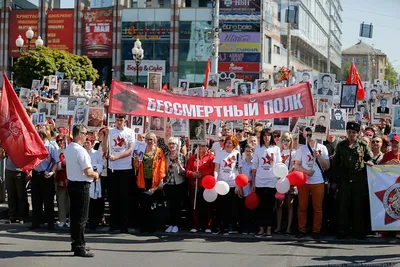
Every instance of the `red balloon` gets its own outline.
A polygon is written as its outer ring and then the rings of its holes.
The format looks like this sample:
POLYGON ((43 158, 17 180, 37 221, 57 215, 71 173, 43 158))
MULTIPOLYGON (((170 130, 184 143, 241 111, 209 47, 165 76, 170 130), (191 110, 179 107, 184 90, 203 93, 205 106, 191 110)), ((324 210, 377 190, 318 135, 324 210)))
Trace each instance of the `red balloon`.
POLYGON ((299 171, 295 171, 288 174, 287 178, 289 181, 291 185, 296 186, 301 186, 305 184, 306 182, 306 177, 304 173, 299 171))
POLYGON ((253 210, 257 208, 259 203, 259 199, 256 193, 254 192, 250 194, 245 198, 245 205, 248 209, 253 210))
POLYGON ((285 194, 278 192, 276 192, 275 197, 278 201, 283 201, 285 198, 285 194))
POLYGON ((240 174, 236 177, 235 181, 237 185, 237 186, 242 187, 246 186, 248 183, 248 177, 244 174, 240 174))
POLYGON ((202 180, 202 186, 206 189, 211 189, 215 187, 216 183, 216 178, 215 180, 214 176, 210 175, 206 175, 202 180))

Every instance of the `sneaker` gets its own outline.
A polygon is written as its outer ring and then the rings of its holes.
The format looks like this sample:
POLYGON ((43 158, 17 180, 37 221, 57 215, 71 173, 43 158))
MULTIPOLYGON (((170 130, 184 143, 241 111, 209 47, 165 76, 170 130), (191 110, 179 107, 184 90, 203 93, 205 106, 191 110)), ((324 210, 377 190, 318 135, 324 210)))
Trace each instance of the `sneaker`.
POLYGON ((179 228, 177 226, 173 226, 171 231, 172 233, 176 233, 179 232, 179 228))
POLYGON ((190 230, 190 233, 197 233, 197 229, 194 228, 190 230))
POLYGON ((301 232, 300 232, 294 237, 301 239, 299 238, 303 238, 305 235, 305 233, 301 232))
POLYGON ((396 238, 400 239, 400 234, 396 234, 395 238, 396 236, 396 238))
POLYGON ((230 233, 228 229, 224 229, 222 232, 223 235, 229 235, 230 233))
POLYGON ((218 229, 213 229, 212 234, 215 235, 220 233, 220 230, 218 229))
POLYGON ((58 225, 59 229, 60 228, 64 227, 66 223, 64 222, 60 222, 58 225))
POLYGON ((211 229, 207 229, 206 228, 205 233, 212 233, 211 229))
POLYGON ((314 240, 319 240, 320 238, 320 233, 314 233, 313 232, 312 237, 314 240))
POLYGON ((165 231, 166 233, 170 233, 172 230, 173 226, 171 224, 165 231))

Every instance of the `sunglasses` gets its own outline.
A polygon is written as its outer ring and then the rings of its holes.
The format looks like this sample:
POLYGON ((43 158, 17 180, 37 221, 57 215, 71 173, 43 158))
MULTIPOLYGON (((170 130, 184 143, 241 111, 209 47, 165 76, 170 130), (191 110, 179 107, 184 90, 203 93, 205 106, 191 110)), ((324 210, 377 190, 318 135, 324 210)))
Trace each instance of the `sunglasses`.
POLYGON ((63 141, 63 139, 59 139, 55 141, 58 142, 56 143, 61 142, 63 141))
POLYGON ((282 136, 278 135, 273 135, 274 138, 280 138, 282 136))
POLYGON ((372 144, 379 143, 381 142, 377 140, 372 140, 371 144, 372 142, 372 144))
POLYGON ((288 143, 292 140, 288 139, 285 139, 281 140, 281 143, 286 143, 287 142, 288 143))
POLYGON ((222 139, 219 139, 219 142, 224 142, 226 140, 222 139))
POLYGON ((81 132, 81 134, 88 135, 88 132, 81 132))
POLYGON ((307 137, 312 137, 312 134, 306 134, 307 137))
POLYGON ((145 140, 149 142, 150 140, 152 143, 153 139, 147 139, 145 140))
POLYGON ((172 143, 168 143, 168 145, 176 145, 178 144, 174 143, 170 142, 172 143))

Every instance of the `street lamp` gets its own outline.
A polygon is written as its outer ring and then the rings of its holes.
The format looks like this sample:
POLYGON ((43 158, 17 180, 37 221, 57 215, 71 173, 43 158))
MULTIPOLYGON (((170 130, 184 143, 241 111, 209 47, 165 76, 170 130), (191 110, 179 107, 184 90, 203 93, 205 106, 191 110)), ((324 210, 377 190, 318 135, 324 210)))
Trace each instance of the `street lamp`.
MULTIPOLYGON (((28 46, 25 50, 23 47, 24 45, 24 41, 20 34, 17 39, 15 41, 17 47, 20 54, 23 55, 26 51, 31 49, 31 40, 32 40, 34 36, 34 32, 31 27, 29 27, 25 34, 26 37, 28 41, 28 46)), ((35 40, 35 45, 36 47, 43 46, 43 41, 41 37, 39 35, 36 41, 35 40)))
POLYGON ((139 82, 139 69, 142 59, 143 61, 144 55, 144 51, 142 48, 141 43, 139 39, 138 38, 135 42, 134 46, 132 49, 132 56, 136 63, 137 72, 136 83, 137 85, 139 82))

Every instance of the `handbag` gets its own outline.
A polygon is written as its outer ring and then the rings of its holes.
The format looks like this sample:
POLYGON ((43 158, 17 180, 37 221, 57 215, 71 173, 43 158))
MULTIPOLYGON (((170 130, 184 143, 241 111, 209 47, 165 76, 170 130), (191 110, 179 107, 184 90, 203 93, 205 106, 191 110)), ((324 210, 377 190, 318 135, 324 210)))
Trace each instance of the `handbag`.
MULTIPOLYGON (((321 166, 319 162, 317 161, 319 160, 315 160, 315 161, 317 164, 322 174, 324 181, 325 184, 327 184, 329 179, 328 180, 327 174, 321 166)), ((307 142, 307 146, 311 154, 312 156, 313 154, 313 152, 309 144, 307 142)))

